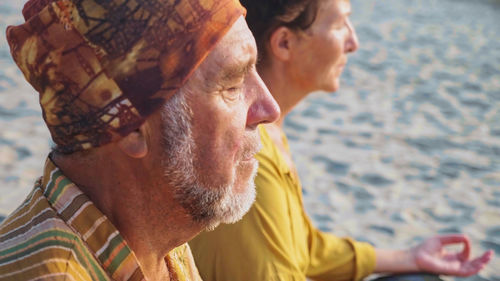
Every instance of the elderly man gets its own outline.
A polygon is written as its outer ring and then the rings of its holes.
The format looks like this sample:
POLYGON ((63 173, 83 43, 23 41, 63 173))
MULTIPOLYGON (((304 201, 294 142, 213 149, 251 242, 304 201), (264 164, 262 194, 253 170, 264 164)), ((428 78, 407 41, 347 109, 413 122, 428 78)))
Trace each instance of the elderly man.
POLYGON ((46 162, 43 175, 25 201, 0 225, 0 280, 200 280, 186 242, 202 230, 238 220, 249 208, 254 198, 253 176, 256 170, 254 155, 259 147, 257 124, 275 121, 280 111, 255 70, 256 52, 255 42, 243 18, 244 10, 236 0, 35 0, 27 3, 23 11, 27 23, 7 29, 7 36, 14 59, 28 80, 39 93, 44 118, 56 145, 46 162))

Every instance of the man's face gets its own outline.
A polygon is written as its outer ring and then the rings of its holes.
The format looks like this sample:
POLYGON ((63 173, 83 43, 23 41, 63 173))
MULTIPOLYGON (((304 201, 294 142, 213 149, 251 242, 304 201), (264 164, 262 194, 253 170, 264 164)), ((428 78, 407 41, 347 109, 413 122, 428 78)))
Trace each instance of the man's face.
POLYGON ((240 18, 210 53, 206 59, 194 73, 173 102, 178 104, 164 111, 163 129, 165 148, 164 167, 167 180, 177 179, 171 183, 176 189, 176 194, 183 207, 189 211, 195 220, 207 222, 209 228, 216 226, 220 222, 229 223, 239 220, 250 207, 255 195, 253 180, 257 166, 254 156, 260 145, 258 133, 256 129, 258 124, 275 121, 279 115, 279 108, 255 70, 256 50, 254 39, 243 18, 240 18), (185 101, 185 106, 180 105, 185 101))

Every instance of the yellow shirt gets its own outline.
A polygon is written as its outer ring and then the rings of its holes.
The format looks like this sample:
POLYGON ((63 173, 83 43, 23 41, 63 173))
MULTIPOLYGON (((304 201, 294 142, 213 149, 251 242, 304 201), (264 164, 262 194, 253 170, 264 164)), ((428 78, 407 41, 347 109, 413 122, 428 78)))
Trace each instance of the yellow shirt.
MULTIPOLYGON (((375 266, 375 250, 369 243, 356 242, 349 238, 341 238, 320 231, 313 227, 303 207, 301 186, 298 178, 289 168, 278 149, 262 126, 259 127, 263 148, 256 156, 259 162, 259 170, 255 180, 257 192, 256 202, 248 213, 240 222, 230 225, 222 225, 214 231, 203 233, 189 242, 200 274, 205 281, 305 281, 306 277, 316 280, 359 280, 371 273, 375 266)), ((286 148, 288 149, 285 135, 283 136, 286 148)))
MULTIPOLYGON (((114 280, 119 281, 140 281, 145 279, 135 255, 119 232, 82 191, 61 172, 49 158, 46 162, 44 174, 22 205, 0 224, 0 281, 49 280, 102 281, 114 280)), ((201 281, 187 244, 183 244, 170 252, 165 258, 173 281, 201 281)))

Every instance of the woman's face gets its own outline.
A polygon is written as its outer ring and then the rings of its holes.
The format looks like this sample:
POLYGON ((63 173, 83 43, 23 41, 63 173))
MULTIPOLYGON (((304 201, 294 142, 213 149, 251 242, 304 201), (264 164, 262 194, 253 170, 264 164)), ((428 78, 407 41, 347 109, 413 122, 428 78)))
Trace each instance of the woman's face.
POLYGON ((349 0, 319 0, 319 5, 317 17, 313 24, 306 31, 297 31, 298 41, 292 51, 292 67, 289 69, 292 73, 292 79, 299 83, 297 86, 308 92, 319 90, 331 92, 336 91, 339 86, 339 78, 347 62, 347 54, 356 51, 358 47, 358 40, 354 29, 348 17, 351 11, 351 6, 349 0))

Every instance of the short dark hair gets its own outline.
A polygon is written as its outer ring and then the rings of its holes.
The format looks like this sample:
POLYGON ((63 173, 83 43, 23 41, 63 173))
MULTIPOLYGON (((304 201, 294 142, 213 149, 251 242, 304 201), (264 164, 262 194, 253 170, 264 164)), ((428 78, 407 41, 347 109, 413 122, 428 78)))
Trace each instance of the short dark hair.
POLYGON ((265 60, 267 55, 265 46, 271 35, 277 28, 284 26, 294 30, 305 30, 311 26, 315 20, 318 10, 318 4, 319 0, 240 0, 241 4, 247 9, 247 13, 246 20, 250 29, 255 37, 259 54, 259 60, 265 60))

